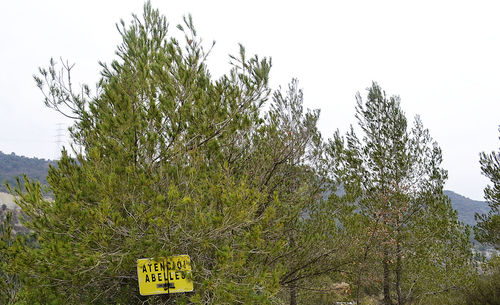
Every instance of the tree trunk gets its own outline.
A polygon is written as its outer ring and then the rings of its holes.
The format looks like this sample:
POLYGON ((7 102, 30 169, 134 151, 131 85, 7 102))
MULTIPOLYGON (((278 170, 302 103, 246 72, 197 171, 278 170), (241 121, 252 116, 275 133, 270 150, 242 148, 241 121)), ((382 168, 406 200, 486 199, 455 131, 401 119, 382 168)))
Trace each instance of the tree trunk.
POLYGON ((358 277, 356 285, 357 289, 356 296, 356 304, 361 304, 360 300, 361 294, 361 281, 362 271, 362 266, 360 266, 359 273, 358 272, 358 277))
POLYGON ((398 300, 398 305, 403 305, 404 303, 403 297, 401 291, 401 280, 402 282, 401 275, 402 271, 401 252, 401 248, 399 240, 399 238, 396 243, 396 289, 398 300))
POLYGON ((390 276, 388 259, 389 259, 388 255, 388 251, 386 247, 384 245, 383 254, 383 287, 384 301, 384 305, 392 305, 392 303, 390 293, 390 276))
POLYGON ((295 283, 292 283, 290 287, 290 305, 297 305, 296 294, 296 288, 295 283))

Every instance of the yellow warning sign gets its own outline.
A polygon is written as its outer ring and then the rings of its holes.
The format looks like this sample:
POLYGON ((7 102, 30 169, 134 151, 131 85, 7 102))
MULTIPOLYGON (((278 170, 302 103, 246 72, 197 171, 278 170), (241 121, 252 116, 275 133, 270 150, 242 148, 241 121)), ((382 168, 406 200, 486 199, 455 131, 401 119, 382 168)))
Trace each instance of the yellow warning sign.
POLYGON ((144 296, 151 295, 173 293, 188 292, 193 291, 193 285, 190 260, 189 255, 180 255, 163 258, 137 259, 137 269, 140 294, 144 296))

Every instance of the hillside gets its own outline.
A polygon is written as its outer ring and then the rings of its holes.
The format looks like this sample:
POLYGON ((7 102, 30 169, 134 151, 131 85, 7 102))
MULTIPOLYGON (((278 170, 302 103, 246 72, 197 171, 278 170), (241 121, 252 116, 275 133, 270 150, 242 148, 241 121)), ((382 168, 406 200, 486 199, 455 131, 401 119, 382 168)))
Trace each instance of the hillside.
POLYGON ((11 211, 13 216, 11 224, 12 224, 14 233, 21 232, 26 233, 27 229, 22 225, 20 220, 21 212, 20 208, 14 203, 14 197, 9 194, 0 192, 0 223, 4 222, 6 217, 7 211, 11 211))
POLYGON ((39 180, 42 184, 46 184, 46 178, 50 163, 53 164, 56 162, 44 159, 30 158, 16 155, 15 153, 5 154, 0 151, 0 191, 5 192, 7 191, 5 185, 7 182, 11 185, 15 185, 17 177, 22 177, 25 173, 29 178, 39 180))
POLYGON ((475 213, 484 214, 488 213, 490 209, 486 201, 478 201, 470 199, 454 192, 449 190, 445 190, 444 193, 450 198, 452 206, 458 213, 459 220, 465 224, 472 226, 477 225, 474 217, 475 213))

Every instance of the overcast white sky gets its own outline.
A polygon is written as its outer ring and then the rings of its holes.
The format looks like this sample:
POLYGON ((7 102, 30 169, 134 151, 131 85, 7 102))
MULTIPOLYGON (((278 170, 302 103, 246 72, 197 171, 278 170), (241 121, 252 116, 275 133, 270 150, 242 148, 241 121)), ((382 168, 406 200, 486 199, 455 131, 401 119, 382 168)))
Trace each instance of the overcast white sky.
MULTIPOLYGON (((389 95, 400 95, 402 107, 410 119, 417 113, 443 149, 445 168, 449 170, 447 188, 476 200, 482 200, 484 187, 489 181, 479 173, 479 152, 499 149, 500 102, 500 1, 373 1, 164 1, 156 0, 151 3, 169 18, 172 33, 184 14, 191 13, 200 36, 209 44, 213 40, 217 41, 208 65, 215 76, 229 70, 228 55, 237 53, 239 41, 245 45, 249 53, 272 57, 273 63, 271 82, 272 87, 285 86, 294 77, 298 78, 305 95, 305 107, 321 109, 320 129, 326 139, 338 128, 343 134, 354 120, 355 92, 360 91, 363 96, 373 80, 378 82, 389 95)), ((65 59, 75 63, 74 77, 81 82, 95 84, 99 75, 98 61, 110 62, 120 38, 115 25, 120 19, 129 20, 131 13, 141 14, 143 1, 136 0, 78 1, 60 0, 28 1, 0 1, 0 152, 54 159, 58 154, 57 135, 58 123, 67 128, 70 123, 43 105, 42 97, 32 78, 39 66, 46 66, 51 57, 65 59)))

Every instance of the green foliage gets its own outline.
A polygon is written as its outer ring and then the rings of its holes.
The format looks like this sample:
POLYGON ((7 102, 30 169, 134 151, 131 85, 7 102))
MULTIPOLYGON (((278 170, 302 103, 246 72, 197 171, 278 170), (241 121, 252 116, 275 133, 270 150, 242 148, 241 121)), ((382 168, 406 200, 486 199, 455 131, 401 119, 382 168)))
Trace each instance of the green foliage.
POLYGON ((465 303, 468 305, 475 305, 500 304, 500 258, 496 257, 489 262, 483 265, 484 273, 476 276, 471 286, 465 289, 465 303))
POLYGON ((479 222, 475 228, 475 233, 477 237, 478 241, 492 245, 497 249, 500 249, 500 153, 491 152, 491 154, 487 154, 483 152, 480 156, 481 172, 490 179, 492 185, 488 185, 484 191, 486 200, 488 203, 491 211, 486 215, 476 214, 476 220, 479 222))
MULTIPOLYGON (((272 94, 267 85, 271 61, 256 56, 248 58, 242 46, 239 56, 231 56, 233 66, 229 73, 214 81, 204 63, 207 55, 189 17, 178 28, 185 37, 185 45, 169 37, 165 18, 146 2, 143 18, 135 17, 128 28, 123 21, 119 29, 123 40, 117 51, 118 58, 109 65, 102 64, 102 78, 94 97, 85 85, 81 90, 74 90, 52 61, 47 69, 41 69, 35 80, 44 93, 46 105, 76 120, 71 130, 76 158, 64 151, 56 167, 51 167, 47 179, 54 201, 43 198, 41 185, 28 179, 23 188, 17 187, 18 203, 26 215, 25 224, 36 241, 35 245, 19 240, 12 248, 11 266, 15 266, 22 283, 21 299, 31 304, 266 304, 279 301, 276 296, 290 267, 289 260, 297 249, 304 249, 312 243, 300 233, 312 224, 301 216, 322 197, 322 179, 316 165, 321 156, 321 138, 316 128, 319 111, 303 111, 301 91, 294 80, 285 95, 278 91, 272 94), (167 256, 175 254, 190 254, 193 270, 194 292, 169 296, 141 297, 138 292, 136 265, 137 258, 167 256), (270 99, 269 111, 263 112, 262 105, 270 99)), ((69 74, 72 66, 63 64, 69 74)))
POLYGON ((62 73, 54 60, 34 78, 44 95, 45 105, 76 121, 70 130, 73 143, 72 152, 63 151, 57 166, 51 166, 47 177, 48 189, 54 199, 44 197, 45 186, 26 176, 13 191, 22 210, 27 234, 12 237, 8 221, 3 224, 0 248, 2 276, 7 279, 1 289, 0 301, 21 304, 239 304, 317 304, 352 300, 351 288, 358 301, 375 302, 382 291, 386 303, 425 303, 438 299, 451 303, 451 294, 464 284, 470 271, 468 232, 461 225, 442 189, 447 173, 441 167, 441 151, 417 117, 411 131, 397 97, 388 98, 376 83, 371 87, 365 103, 358 94, 357 117, 363 136, 359 139, 353 129, 343 138, 337 132, 326 148, 317 127, 319 110, 303 110, 303 95, 294 79, 286 90, 272 91, 267 84, 272 61, 256 56, 248 57, 242 45, 238 56, 231 56, 231 70, 214 81, 206 65, 206 59, 210 52, 197 35, 190 15, 176 28, 184 38, 182 43, 170 35, 166 19, 147 2, 142 17, 135 16, 128 26, 122 21, 118 28, 123 40, 116 50, 117 59, 108 64, 102 63, 101 78, 93 94, 85 84, 77 90, 72 87, 70 74, 73 66, 63 62, 62 73), (138 290, 136 259, 168 256, 188 253, 192 262, 194 293, 141 297, 138 290), (334 191, 338 185, 346 191, 341 196, 334 191))
POLYGON ((12 211, 7 211, 0 220, 0 302, 3 304, 13 304, 14 300, 16 299, 16 295, 19 289, 18 280, 15 274, 11 273, 9 269, 10 269, 8 264, 10 260, 10 256, 9 249, 12 243, 13 236, 12 231, 13 230, 12 223, 12 211))
POLYGON ((359 139, 353 128, 342 138, 338 131, 329 144, 328 153, 331 160, 332 170, 339 184, 343 184, 346 192, 345 204, 353 206, 353 211, 366 221, 367 225, 355 229, 352 234, 358 236, 364 244, 358 254, 357 261, 358 267, 353 269, 351 281, 356 284, 357 298, 360 302, 363 288, 380 282, 376 294, 383 293, 385 304, 415 302, 426 294, 443 292, 462 283, 469 269, 470 252, 467 232, 465 232, 442 189, 447 172, 439 167, 442 160, 441 151, 417 117, 412 128, 408 128, 407 120, 400 106, 399 97, 388 97, 375 82, 368 90, 368 97, 365 103, 358 93, 356 115, 363 137, 359 139))

